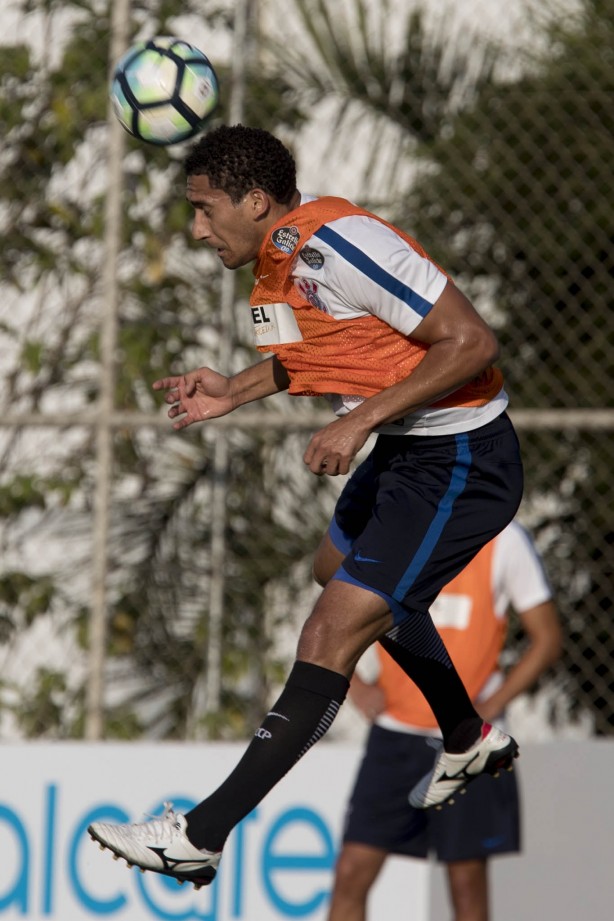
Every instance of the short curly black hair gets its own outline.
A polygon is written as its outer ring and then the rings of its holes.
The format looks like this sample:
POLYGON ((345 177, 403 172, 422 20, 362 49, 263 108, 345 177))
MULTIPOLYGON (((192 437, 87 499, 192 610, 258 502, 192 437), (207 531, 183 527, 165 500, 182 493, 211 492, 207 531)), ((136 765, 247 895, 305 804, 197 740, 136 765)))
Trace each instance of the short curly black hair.
POLYGON ((239 124, 232 126, 221 126, 205 134, 194 144, 184 160, 185 175, 207 175, 212 186, 226 192, 235 205, 252 189, 261 188, 281 203, 288 205, 296 191, 296 168, 294 159, 286 147, 272 134, 262 129, 252 128, 239 124))

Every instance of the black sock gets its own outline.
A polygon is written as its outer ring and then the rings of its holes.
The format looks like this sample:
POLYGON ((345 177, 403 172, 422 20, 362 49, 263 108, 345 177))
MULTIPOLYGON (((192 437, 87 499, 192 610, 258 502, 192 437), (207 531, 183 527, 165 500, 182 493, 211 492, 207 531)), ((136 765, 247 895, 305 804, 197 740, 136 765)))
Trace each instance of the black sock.
POLYGON ((465 752, 480 738, 483 722, 478 716, 478 719, 473 718, 463 720, 452 732, 449 737, 447 751, 451 753, 458 753, 465 752))
POLYGON ((380 641, 384 648, 420 689, 432 709, 441 730, 445 749, 451 753, 465 751, 476 741, 481 730, 482 721, 477 713, 436 629, 429 614, 415 613, 391 630, 380 641))
POLYGON ((347 693, 349 682, 343 675, 313 664, 299 661, 295 663, 281 695, 264 720, 235 769, 216 791, 187 814, 189 840, 197 847, 215 851, 220 850, 232 828, 252 810, 313 744, 323 736, 332 723, 347 693))

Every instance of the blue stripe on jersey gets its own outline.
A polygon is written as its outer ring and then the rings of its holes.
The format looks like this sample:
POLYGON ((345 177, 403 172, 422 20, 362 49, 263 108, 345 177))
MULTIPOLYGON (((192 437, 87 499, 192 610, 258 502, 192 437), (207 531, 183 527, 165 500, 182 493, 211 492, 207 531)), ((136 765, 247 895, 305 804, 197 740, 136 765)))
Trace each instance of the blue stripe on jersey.
POLYGON ((381 287, 406 304, 422 317, 426 317, 433 304, 419 295, 402 281, 386 271, 360 249, 326 225, 322 225, 312 236, 320 239, 330 246, 352 265, 381 287))
POLYGON ((399 601, 403 599, 416 580, 433 551, 451 514, 454 503, 465 487, 472 459, 467 433, 456 435, 456 462, 453 468, 448 489, 440 501, 434 517, 423 539, 410 564, 393 592, 393 597, 399 601))

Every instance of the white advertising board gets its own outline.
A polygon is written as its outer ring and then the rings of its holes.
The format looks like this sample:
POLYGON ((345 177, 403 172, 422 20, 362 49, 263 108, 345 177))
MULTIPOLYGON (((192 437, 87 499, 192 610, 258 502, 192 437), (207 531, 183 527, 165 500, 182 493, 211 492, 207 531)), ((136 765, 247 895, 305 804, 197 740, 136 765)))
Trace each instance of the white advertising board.
MULTIPOLYGON (((320 744, 291 771, 255 811, 234 830, 227 843, 217 880, 198 892, 155 874, 129 870, 90 840, 85 830, 92 820, 142 821, 144 814, 160 813, 163 802, 171 801, 183 812, 211 792, 235 766, 245 746, 228 744, 130 744, 34 743, 3 747, 0 800, 0 918, 12 921, 91 921, 97 917, 117 921, 189 921, 280 921, 292 918, 325 921, 335 858, 346 800, 360 754, 360 747, 320 744)), ((393 918, 402 892, 405 907, 411 899, 411 921, 427 921, 428 867, 416 861, 391 861, 373 892, 369 905, 374 917, 393 918)))

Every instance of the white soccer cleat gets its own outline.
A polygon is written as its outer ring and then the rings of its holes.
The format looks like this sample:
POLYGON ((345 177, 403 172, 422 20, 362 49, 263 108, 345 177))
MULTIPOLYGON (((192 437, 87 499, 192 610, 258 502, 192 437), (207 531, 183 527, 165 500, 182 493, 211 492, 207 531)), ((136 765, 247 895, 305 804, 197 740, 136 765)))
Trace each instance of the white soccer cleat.
POLYGON ((484 722, 479 740, 466 752, 458 754, 448 753, 442 750, 435 762, 433 769, 416 784, 409 794, 409 802, 413 807, 423 809, 440 806, 444 803, 450 801, 451 797, 469 782, 481 774, 488 773, 496 776, 501 768, 511 768, 513 759, 518 756, 518 746, 513 738, 490 724, 484 722))
POLYGON ((123 857, 130 868, 136 866, 143 871, 150 870, 175 878, 180 883, 188 881, 193 883, 197 889, 213 881, 222 853, 197 849, 188 839, 186 833, 187 822, 185 816, 174 812, 171 804, 165 804, 164 816, 139 824, 114 824, 94 823, 88 827, 89 835, 102 847, 112 851, 114 858, 123 857))

